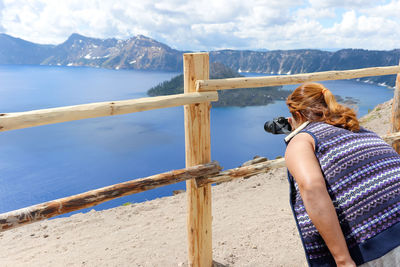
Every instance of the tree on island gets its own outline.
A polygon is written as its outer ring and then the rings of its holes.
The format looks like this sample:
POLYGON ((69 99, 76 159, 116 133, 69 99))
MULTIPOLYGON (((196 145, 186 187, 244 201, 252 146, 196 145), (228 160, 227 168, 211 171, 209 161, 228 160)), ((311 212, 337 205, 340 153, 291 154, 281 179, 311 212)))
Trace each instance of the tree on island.
MULTIPOLYGON (((235 106, 241 106, 239 107, 249 106, 266 105, 272 103, 276 100, 285 100, 291 92, 287 90, 282 90, 282 86, 251 88, 241 89, 223 90, 219 91, 219 101, 211 103, 214 107, 235 106)), ((165 81, 154 87, 148 90, 147 94, 150 96, 156 96, 165 95, 180 94, 184 92, 183 74, 171 78, 171 80, 165 81)), ((237 72, 219 62, 215 62, 210 64, 210 79, 218 79, 240 77, 244 77, 237 72)))

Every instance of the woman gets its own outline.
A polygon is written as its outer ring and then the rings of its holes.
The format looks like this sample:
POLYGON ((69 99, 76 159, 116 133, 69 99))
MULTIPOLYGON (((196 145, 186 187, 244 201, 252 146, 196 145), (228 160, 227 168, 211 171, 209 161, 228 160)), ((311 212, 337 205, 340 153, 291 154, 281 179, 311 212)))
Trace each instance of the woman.
POLYGON ((376 134, 359 126, 355 111, 337 103, 332 93, 322 85, 317 83, 306 83, 295 89, 286 102, 292 115, 289 120, 294 131, 284 139, 287 145, 285 157, 291 188, 291 204, 308 262, 310 266, 354 266, 364 264, 368 266, 400 266, 400 209, 400 156, 376 134))

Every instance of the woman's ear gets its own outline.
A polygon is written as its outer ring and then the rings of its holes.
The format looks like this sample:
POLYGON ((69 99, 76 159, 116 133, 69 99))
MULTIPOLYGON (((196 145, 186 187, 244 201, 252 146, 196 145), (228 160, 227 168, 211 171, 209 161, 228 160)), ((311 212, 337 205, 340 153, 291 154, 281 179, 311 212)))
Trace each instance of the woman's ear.
POLYGON ((295 111, 296 117, 296 121, 299 125, 306 121, 305 117, 298 111, 295 111))
POLYGON ((294 116, 288 118, 288 121, 292 127, 293 130, 297 128, 299 126, 304 122, 306 121, 305 117, 298 111, 295 111, 294 116))
POLYGON ((290 117, 289 116, 288 121, 292 128, 292 130, 295 130, 300 124, 298 120, 293 117, 290 117))
POLYGON ((288 121, 292 128, 293 130, 295 128, 293 122, 293 118, 291 117, 286 118, 288 119, 288 121))

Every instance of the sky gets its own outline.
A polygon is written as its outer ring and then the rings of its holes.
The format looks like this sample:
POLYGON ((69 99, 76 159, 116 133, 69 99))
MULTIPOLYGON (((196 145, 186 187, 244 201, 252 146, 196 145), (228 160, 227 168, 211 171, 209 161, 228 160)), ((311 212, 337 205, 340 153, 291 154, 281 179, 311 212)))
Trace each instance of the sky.
POLYGON ((162 42, 176 49, 188 51, 208 51, 222 49, 247 49, 256 50, 261 49, 278 50, 310 48, 328 50, 335 50, 343 48, 359 48, 375 50, 388 50, 400 48, 400 0, 239 0, 176 0, 160 1, 138 0, 0 0, 0 32, 33 42, 45 44, 58 44, 63 42, 73 33, 78 33, 89 37, 126 39, 141 34, 162 42))

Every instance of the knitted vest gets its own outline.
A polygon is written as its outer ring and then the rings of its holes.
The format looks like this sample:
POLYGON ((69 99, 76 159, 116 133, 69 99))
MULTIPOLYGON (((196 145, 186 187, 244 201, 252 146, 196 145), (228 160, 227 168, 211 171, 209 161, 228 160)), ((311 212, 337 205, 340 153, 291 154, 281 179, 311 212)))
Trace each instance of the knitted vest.
MULTIPOLYGON (((400 197, 400 156, 376 134, 363 128, 356 133, 321 122, 312 122, 299 132, 309 133, 315 139, 315 154, 318 160, 325 179, 328 192, 332 200, 338 216, 340 224, 352 257, 357 265, 373 260, 385 254, 394 248, 400 245, 400 197)), ((298 185, 288 171, 290 187, 290 201, 309 265, 314 266, 336 266, 333 258, 319 233, 309 218, 300 195, 298 185)))

